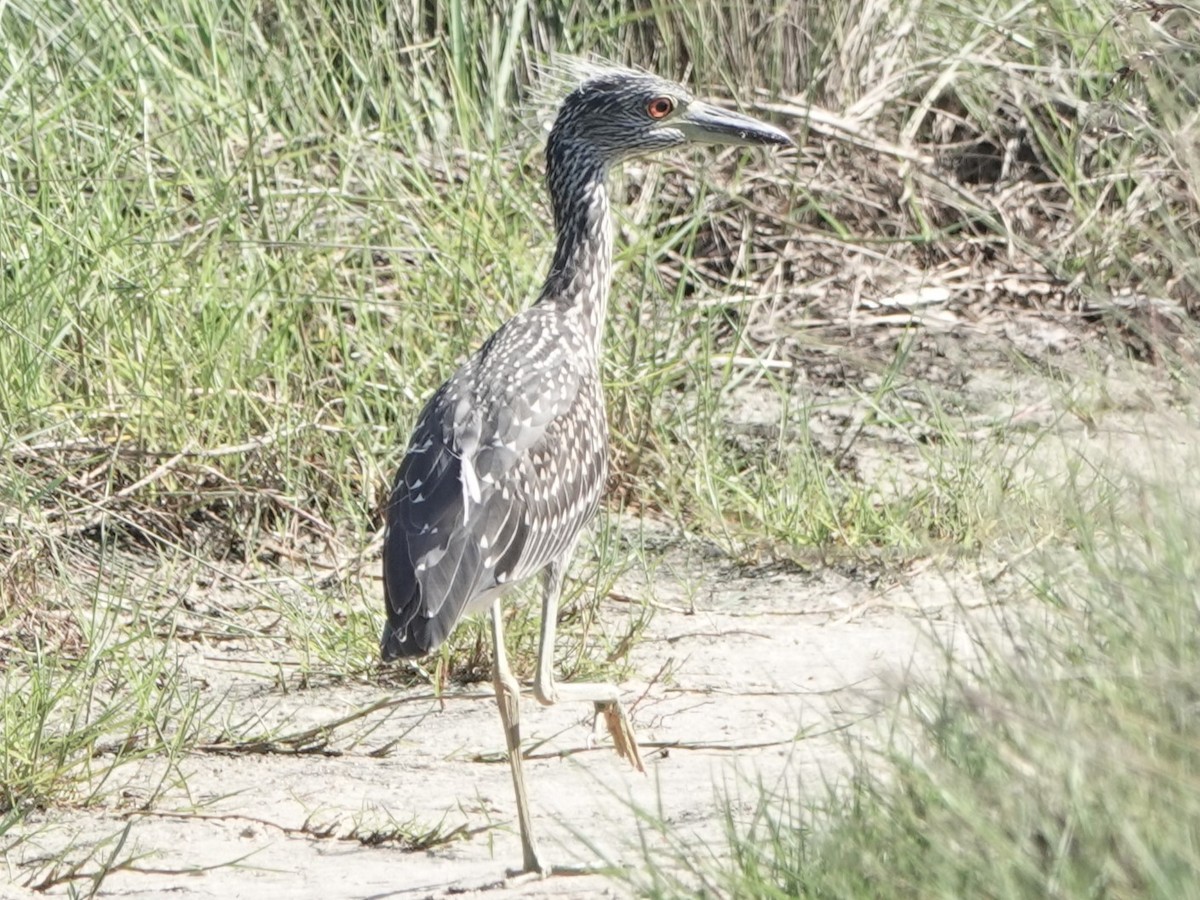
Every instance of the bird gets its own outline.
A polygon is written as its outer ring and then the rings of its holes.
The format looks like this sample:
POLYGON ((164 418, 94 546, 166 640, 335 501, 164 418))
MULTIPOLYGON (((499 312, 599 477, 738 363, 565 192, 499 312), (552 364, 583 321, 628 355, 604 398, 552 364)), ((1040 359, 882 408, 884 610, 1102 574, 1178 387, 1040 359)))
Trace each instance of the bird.
POLYGON ((546 184, 551 200, 556 241, 550 270, 534 303, 502 324, 431 396, 419 414, 387 503, 382 563, 387 617, 380 643, 384 661, 422 656, 436 649, 467 614, 490 610, 494 682, 515 793, 525 873, 546 872, 535 840, 522 767, 519 686, 511 671, 504 648, 501 597, 512 585, 542 575, 541 621, 533 695, 543 706, 566 700, 590 701, 609 729, 616 752, 644 773, 639 747, 616 684, 557 682, 553 670, 558 603, 564 575, 584 528, 598 511, 608 471, 608 433, 600 370, 602 336, 612 277, 613 238, 608 181, 610 171, 625 161, 693 143, 792 147, 793 139, 778 127, 694 98, 684 86, 643 71, 605 64, 589 66, 560 104, 545 146, 546 184))

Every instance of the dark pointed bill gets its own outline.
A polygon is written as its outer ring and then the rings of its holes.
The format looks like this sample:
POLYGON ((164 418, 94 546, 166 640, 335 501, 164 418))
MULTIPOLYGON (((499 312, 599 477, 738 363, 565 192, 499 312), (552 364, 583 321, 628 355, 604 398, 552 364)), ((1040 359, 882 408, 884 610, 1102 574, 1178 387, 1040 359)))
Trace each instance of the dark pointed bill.
POLYGON ((748 116, 695 100, 690 102, 682 113, 671 125, 679 129, 692 141, 717 144, 793 146, 795 142, 787 133, 773 126, 748 116))

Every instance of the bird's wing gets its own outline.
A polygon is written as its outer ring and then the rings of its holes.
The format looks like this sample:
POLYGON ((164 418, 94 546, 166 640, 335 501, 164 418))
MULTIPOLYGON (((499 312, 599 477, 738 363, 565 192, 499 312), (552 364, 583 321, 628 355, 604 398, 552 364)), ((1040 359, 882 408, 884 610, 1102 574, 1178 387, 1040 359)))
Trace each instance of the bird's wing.
POLYGON ((530 516, 529 504, 538 502, 539 462, 545 465, 550 436, 558 434, 578 396, 587 371, 562 347, 547 346, 534 362, 513 366, 496 342, 503 330, 443 386, 424 408, 393 488, 384 547, 384 573, 388 618, 383 641, 384 658, 422 655, 442 642, 472 602, 491 589, 532 572, 522 563, 534 518, 530 516), (471 388, 475 385, 488 385, 488 392, 471 388))

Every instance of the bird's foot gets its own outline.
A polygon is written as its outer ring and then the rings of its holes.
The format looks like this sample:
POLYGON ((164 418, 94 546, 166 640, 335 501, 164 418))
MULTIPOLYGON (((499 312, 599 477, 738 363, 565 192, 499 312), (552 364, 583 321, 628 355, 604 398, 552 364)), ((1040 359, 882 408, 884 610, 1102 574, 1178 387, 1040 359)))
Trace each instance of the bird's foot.
POLYGON ((590 865, 555 865, 532 870, 526 869, 510 869, 506 871, 505 887, 513 887, 533 881, 554 877, 579 877, 593 875, 611 875, 615 870, 612 864, 598 862, 590 865))
POLYGON ((620 701, 597 701, 595 706, 598 717, 602 716, 605 724, 613 740, 614 748, 620 758, 626 759, 640 772, 645 772, 638 744, 628 717, 620 701))
POLYGON ((505 882, 506 886, 513 886, 532 881, 539 880, 546 877, 550 874, 550 870, 544 867, 539 863, 535 863, 533 867, 527 867, 519 869, 513 868, 505 870, 505 882))

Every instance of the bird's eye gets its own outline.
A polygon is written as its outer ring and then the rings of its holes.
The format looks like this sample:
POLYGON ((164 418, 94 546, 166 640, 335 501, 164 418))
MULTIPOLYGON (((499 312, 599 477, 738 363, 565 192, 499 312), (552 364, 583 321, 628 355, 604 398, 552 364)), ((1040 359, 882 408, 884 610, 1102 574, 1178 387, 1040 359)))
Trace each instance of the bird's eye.
POLYGON ((653 119, 661 119, 666 117, 675 109, 676 101, 670 96, 663 95, 655 97, 648 102, 646 109, 648 115, 653 119))

